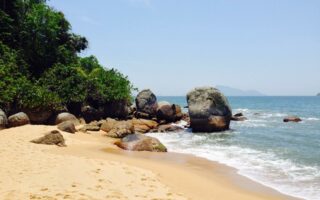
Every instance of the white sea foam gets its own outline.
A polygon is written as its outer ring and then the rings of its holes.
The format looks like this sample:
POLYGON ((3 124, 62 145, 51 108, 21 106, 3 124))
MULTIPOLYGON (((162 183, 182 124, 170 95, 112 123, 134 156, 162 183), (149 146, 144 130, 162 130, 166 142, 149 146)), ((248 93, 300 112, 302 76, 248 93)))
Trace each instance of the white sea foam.
MULTIPOLYGON (((222 141, 226 140, 218 135, 215 140, 208 143, 209 134, 193 134, 189 132, 187 133, 169 133, 171 134, 156 133, 151 135, 160 139, 168 148, 172 152, 186 153, 191 154, 229 165, 238 169, 238 173, 254 180, 268 186, 287 194, 307 199, 318 200, 320 199, 320 171, 319 167, 313 166, 308 166, 295 163, 291 160, 280 158, 270 151, 261 151, 235 145, 224 145, 222 141)), ((226 134, 236 134, 230 131, 226 134)))
POLYGON ((311 121, 320 121, 320 119, 318 118, 312 117, 308 117, 310 118, 302 118, 302 120, 311 121))

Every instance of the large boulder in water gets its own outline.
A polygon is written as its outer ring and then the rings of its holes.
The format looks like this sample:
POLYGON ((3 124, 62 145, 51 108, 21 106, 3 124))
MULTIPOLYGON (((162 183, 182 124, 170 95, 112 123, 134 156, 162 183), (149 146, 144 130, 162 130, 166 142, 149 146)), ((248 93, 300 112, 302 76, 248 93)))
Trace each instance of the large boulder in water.
POLYGON ((116 143, 116 145, 123 149, 133 151, 142 151, 161 152, 167 152, 167 149, 158 139, 140 134, 133 134, 125 137, 119 142, 116 143))
POLYGON ((229 129, 230 121, 232 114, 227 98, 217 89, 212 87, 202 87, 194 89, 188 93, 187 98, 190 120, 190 126, 193 132, 212 132, 221 131, 229 129))
POLYGON ((30 142, 38 144, 54 145, 61 146, 66 146, 65 143, 64 137, 63 136, 59 131, 55 130, 52 131, 46 134, 42 137, 35 139, 31 141, 30 142))
POLYGON ((4 111, 0 109, 0 130, 5 129, 6 128, 8 124, 8 120, 6 115, 4 111))
POLYGON ((175 104, 171 104, 167 102, 160 102, 158 103, 157 114, 157 119, 159 120, 163 120, 167 122, 175 122, 181 119, 182 117, 182 113, 181 108, 180 106, 175 104))
POLYGON ((13 115, 11 115, 8 119, 9 126, 12 127, 22 126, 23 125, 30 124, 30 120, 28 116, 23 112, 18 112, 20 113, 17 113, 13 115))
POLYGON ((139 118, 145 118, 149 119, 154 117, 156 116, 157 108, 157 98, 151 90, 147 89, 148 90, 142 90, 137 96, 135 100, 137 112, 136 110, 136 116, 139 118))

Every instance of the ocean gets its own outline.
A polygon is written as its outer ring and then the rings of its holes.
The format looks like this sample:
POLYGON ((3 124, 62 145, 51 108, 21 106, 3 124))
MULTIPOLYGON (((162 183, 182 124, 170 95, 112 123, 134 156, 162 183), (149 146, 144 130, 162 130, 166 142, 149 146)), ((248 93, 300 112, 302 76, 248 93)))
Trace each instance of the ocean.
MULTIPOLYGON (((320 97, 271 97, 228 97, 229 102, 234 113, 242 112, 249 120, 240 122, 231 121, 231 130, 218 133, 192 133, 189 129, 179 133, 151 133, 150 135, 157 138, 168 147, 169 152, 185 153, 190 154, 228 165, 237 169, 240 174, 286 194, 306 199, 315 200, 320 200, 320 97), (300 117, 304 121, 297 123, 284 123, 283 118, 289 115, 295 115, 300 117)), ((186 97, 158 97, 158 101, 166 101, 180 105, 183 107, 187 105, 186 97)))

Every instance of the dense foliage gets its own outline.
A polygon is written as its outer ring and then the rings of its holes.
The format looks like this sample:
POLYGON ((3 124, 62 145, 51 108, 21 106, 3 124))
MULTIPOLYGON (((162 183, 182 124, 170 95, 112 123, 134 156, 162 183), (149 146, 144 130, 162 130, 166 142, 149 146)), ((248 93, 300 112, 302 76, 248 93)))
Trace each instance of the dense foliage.
POLYGON ((96 58, 92 56, 84 58, 79 58, 78 53, 87 48, 88 43, 86 38, 72 33, 70 24, 65 18, 63 13, 57 11, 47 5, 45 0, 0 0, 0 108, 4 109, 9 112, 13 112, 20 109, 31 109, 38 110, 49 109, 53 110, 62 108, 74 103, 81 104, 95 103, 101 105, 111 102, 122 100, 129 100, 131 95, 132 86, 130 82, 126 77, 116 70, 112 69, 108 70, 101 66, 96 58))

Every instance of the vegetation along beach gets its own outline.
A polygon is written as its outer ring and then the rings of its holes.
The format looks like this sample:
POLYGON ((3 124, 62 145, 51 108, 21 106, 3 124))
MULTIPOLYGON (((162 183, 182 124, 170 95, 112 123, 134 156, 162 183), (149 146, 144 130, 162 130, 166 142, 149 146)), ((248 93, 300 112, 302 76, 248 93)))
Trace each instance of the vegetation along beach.
POLYGON ((35 0, 0 0, 0 200, 18 200, 31 199, 58 200, 62 199, 79 200, 262 200, 298 199, 320 200, 320 129, 319 40, 319 1, 282 1, 195 1, 123 0, 119 1, 35 0))

